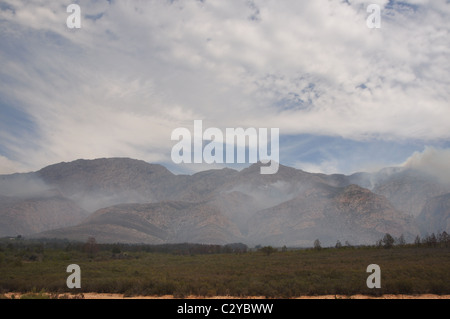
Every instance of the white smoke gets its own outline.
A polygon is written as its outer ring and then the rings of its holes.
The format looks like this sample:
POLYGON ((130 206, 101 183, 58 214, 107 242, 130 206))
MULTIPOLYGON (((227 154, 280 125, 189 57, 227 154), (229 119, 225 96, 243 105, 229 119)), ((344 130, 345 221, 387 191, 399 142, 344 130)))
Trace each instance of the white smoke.
POLYGON ((450 184, 450 149, 443 149, 432 147, 426 147, 423 152, 416 152, 410 157, 402 164, 403 167, 416 169, 424 172, 435 177, 441 182, 446 184, 450 184))
POLYGON ((25 174, 0 175, 0 195, 4 196, 15 197, 22 197, 26 198, 31 197, 41 197, 54 196, 55 194, 52 190, 52 188, 39 178, 32 173, 23 173, 25 174))

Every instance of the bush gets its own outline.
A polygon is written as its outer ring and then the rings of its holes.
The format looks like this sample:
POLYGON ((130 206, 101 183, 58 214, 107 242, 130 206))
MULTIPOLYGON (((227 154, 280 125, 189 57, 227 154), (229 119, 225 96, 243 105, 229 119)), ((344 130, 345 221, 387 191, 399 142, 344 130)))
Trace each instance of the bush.
POLYGON ((21 267, 23 265, 22 260, 20 257, 16 257, 18 258, 15 258, 14 263, 13 262, 14 267, 21 267))
POLYGON ((322 248, 319 239, 316 239, 314 242, 314 249, 319 250, 322 248))
POLYGON ((389 249, 393 247, 395 241, 393 237, 388 233, 386 233, 382 240, 384 248, 385 248, 389 249))
POLYGON ((50 296, 48 294, 42 293, 29 293, 21 296, 20 299, 50 299, 50 296))
POLYGON ((431 293, 440 295, 441 294, 446 294, 450 292, 450 290, 449 288, 444 285, 446 284, 440 283, 432 283, 431 286, 430 291, 431 293))
POLYGON ((271 246, 267 246, 263 247, 259 250, 268 256, 277 251, 276 249, 271 246))
POLYGON ((411 294, 413 291, 413 284, 408 280, 400 280, 402 281, 397 281, 395 284, 395 292, 401 294, 411 294))

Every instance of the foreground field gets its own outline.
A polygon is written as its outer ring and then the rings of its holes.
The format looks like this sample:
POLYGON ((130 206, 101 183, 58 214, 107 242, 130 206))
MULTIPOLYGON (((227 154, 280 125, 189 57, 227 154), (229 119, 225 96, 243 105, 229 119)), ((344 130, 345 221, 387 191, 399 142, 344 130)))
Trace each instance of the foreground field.
POLYGON ((417 297, 422 294, 450 295, 450 249, 443 247, 414 247, 410 246, 389 249, 369 247, 363 248, 353 248, 281 251, 268 254, 260 252, 182 255, 141 251, 100 251, 93 254, 78 250, 44 249, 37 253, 31 248, 4 248, 0 255, 0 293, 10 293, 41 292, 48 295, 58 293, 62 294, 83 293, 86 299, 90 293, 107 294, 120 294, 125 297, 140 296, 169 296, 180 298, 191 296, 204 297, 225 296, 242 298, 256 296, 267 298, 295 298, 301 296, 351 296, 363 295, 373 297, 381 297, 387 295, 412 295, 417 297), (68 264, 78 264, 81 268, 81 289, 67 289, 66 280, 69 275, 66 271, 68 264), (365 270, 369 264, 378 264, 381 269, 381 289, 367 289, 366 281, 369 274, 365 270))

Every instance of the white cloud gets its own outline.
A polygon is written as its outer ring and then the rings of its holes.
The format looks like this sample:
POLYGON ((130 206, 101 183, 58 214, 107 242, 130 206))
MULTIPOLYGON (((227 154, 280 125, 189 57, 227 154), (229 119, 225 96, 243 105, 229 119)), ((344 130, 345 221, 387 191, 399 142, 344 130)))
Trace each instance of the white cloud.
MULTIPOLYGON (((83 16, 81 30, 68 30, 65 24, 68 15, 64 4, 53 1, 2 1, 0 12, 0 63, 0 94, 15 102, 36 123, 37 131, 33 139, 2 145, 10 151, 9 157, 28 167, 37 168, 57 161, 108 156, 129 156, 151 161, 170 160, 170 132, 177 127, 186 127, 198 118, 215 127, 279 127, 281 134, 322 134, 360 140, 373 138, 410 138, 428 140, 448 138, 450 64, 448 43, 450 6, 446 1, 410 1, 387 7, 388 1, 377 1, 382 7, 382 29, 372 30, 366 27, 368 1, 287 1, 264 0, 152 1, 79 1, 83 16), (416 10, 408 4, 420 5, 416 10)), ((9 134, 0 128, 0 137, 9 134)))

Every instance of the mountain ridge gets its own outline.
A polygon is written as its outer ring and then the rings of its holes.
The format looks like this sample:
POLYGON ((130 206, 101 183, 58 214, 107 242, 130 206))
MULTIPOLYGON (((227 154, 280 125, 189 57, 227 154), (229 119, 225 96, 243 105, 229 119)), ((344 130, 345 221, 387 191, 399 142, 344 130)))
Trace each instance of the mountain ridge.
MULTIPOLYGON (((251 244, 309 245, 318 237, 325 244, 330 245, 337 240, 350 240, 356 244, 373 242, 386 231, 396 236, 403 234, 409 238, 426 230, 430 231, 445 212, 431 213, 419 216, 430 199, 450 192, 450 188, 417 171, 403 168, 387 168, 375 173, 360 172, 350 175, 336 174, 330 175, 305 172, 299 169, 281 165, 277 174, 261 175, 259 170, 261 163, 254 164, 240 171, 228 168, 208 170, 189 175, 175 175, 162 165, 126 158, 104 158, 60 163, 47 166, 36 172, 20 174, 0 175, 0 216, 4 221, 0 231, 0 236, 14 236, 22 229, 22 235, 86 240, 86 236, 93 236, 104 242, 161 243, 177 240, 207 243, 224 243, 240 241, 251 244), (65 209, 60 208, 61 216, 52 215, 54 219, 66 219, 62 223, 44 219, 39 228, 19 228, 20 224, 44 215, 43 208, 32 210, 27 204, 32 198, 43 201, 47 197, 55 196, 66 199, 74 216, 72 221, 65 209), (12 198, 23 205, 13 211, 6 203, 12 198)), ((55 208, 62 203, 56 201, 52 204, 55 208)), ((52 211, 50 205, 45 209, 52 211)))

